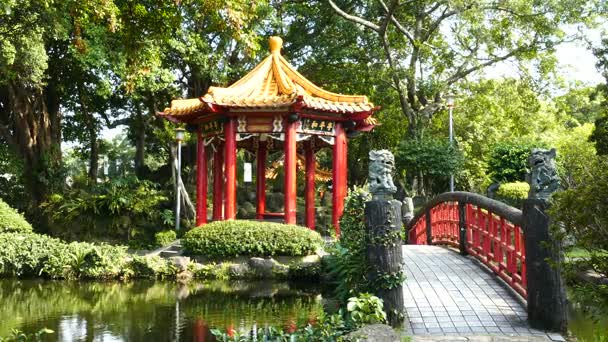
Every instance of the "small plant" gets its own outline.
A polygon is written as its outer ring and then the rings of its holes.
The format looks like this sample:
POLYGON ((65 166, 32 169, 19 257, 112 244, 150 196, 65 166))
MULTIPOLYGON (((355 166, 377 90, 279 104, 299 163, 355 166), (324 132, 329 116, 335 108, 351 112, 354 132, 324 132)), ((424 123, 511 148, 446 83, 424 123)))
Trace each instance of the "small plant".
POLYGON ((167 230, 165 231, 157 232, 155 235, 155 245, 158 247, 167 246, 177 239, 177 235, 176 237, 176 232, 172 230, 167 230))
POLYGON ((33 334, 27 334, 17 329, 13 329, 9 335, 5 337, 0 337, 0 342, 15 342, 38 341, 42 341, 42 335, 53 334, 54 332, 52 329, 44 328, 33 334))
POLYGON ((359 327, 365 324, 385 323, 387 318, 386 314, 383 310, 383 300, 369 293, 363 293, 356 297, 352 297, 348 299, 347 310, 350 318, 355 326, 359 327))

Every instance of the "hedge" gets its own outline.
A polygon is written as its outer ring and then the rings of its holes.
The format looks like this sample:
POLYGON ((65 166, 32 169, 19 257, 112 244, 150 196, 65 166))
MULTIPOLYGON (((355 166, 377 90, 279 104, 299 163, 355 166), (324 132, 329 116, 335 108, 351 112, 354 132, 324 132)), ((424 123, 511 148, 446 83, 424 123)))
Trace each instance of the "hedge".
POLYGON ((0 198, 0 233, 5 232, 30 232, 33 230, 31 225, 26 221, 22 214, 18 213, 15 209, 12 208, 0 198))
POLYGON ((186 233, 182 239, 182 244, 187 255, 200 255, 212 258, 220 258, 242 256, 272 256, 276 255, 293 256, 300 256, 312 254, 324 243, 319 234, 305 227, 275 223, 240 220, 231 220, 229 221, 219 221, 195 228, 186 233))
POLYGON ((508 183, 502 183, 496 193, 496 199, 515 207, 521 208, 524 199, 528 198, 528 193, 530 188, 529 184, 525 182, 512 182, 508 183))

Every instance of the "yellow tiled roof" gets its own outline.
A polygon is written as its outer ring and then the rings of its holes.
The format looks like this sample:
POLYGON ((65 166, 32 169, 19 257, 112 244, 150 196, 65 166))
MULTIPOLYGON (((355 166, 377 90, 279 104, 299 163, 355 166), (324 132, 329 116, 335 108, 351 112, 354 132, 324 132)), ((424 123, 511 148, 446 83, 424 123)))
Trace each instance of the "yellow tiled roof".
POLYGON ((221 87, 210 87, 207 94, 201 98, 172 101, 170 108, 166 108, 162 114, 176 116, 190 114, 205 108, 205 102, 234 109, 251 110, 287 110, 301 98, 304 108, 347 114, 369 111, 375 107, 369 102, 366 96, 338 94, 324 90, 312 83, 303 76, 281 56, 280 51, 282 44, 282 39, 278 37, 271 37, 269 42, 271 54, 266 58, 244 77, 227 88, 221 87))

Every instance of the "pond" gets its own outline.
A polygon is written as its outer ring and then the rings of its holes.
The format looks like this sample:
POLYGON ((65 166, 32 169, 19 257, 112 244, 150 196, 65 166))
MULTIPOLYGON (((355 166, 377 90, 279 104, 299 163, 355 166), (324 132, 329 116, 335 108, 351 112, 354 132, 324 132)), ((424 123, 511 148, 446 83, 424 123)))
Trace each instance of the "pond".
POLYGON ((216 328, 249 331, 252 327, 277 326, 287 329, 304 325, 314 320, 322 310, 320 290, 315 284, 252 282, 223 282, 219 281, 181 285, 171 282, 157 282, 139 281, 126 283, 116 282, 81 282, 22 280, 0 280, 0 336, 6 336, 15 328, 31 334, 44 327, 54 330, 54 334, 44 336, 47 341, 212 341, 210 329, 216 328))
POLYGON ((570 303, 569 310, 569 321, 568 325, 571 334, 576 337, 578 341, 604 341, 603 339, 608 338, 608 316, 592 318, 589 315, 585 314, 583 308, 579 305, 575 303, 570 303))

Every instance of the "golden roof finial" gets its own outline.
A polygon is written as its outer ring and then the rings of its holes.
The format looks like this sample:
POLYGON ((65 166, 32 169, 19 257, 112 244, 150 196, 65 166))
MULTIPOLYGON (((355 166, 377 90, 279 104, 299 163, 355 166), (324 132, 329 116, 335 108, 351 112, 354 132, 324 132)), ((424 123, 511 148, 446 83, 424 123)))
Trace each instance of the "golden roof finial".
POLYGON ((271 53, 276 53, 280 54, 280 51, 282 47, 283 41, 280 37, 276 36, 271 36, 269 39, 269 48, 271 53))

